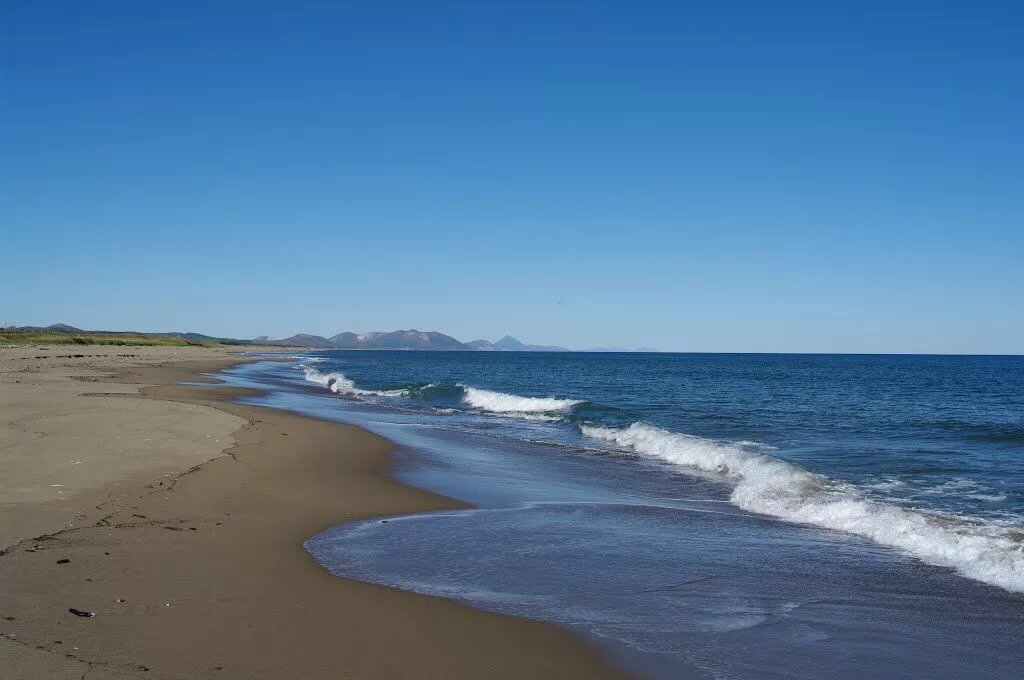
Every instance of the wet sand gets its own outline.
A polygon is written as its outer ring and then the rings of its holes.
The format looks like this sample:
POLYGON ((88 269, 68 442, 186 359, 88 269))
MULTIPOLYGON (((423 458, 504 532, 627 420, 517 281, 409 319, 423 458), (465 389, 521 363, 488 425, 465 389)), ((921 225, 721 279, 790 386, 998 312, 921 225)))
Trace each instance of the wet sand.
POLYGON ((302 548, 302 541, 325 527, 352 519, 454 507, 455 501, 399 484, 389 477, 391 443, 358 428, 230 402, 241 391, 216 385, 197 387, 173 384, 239 361, 220 349, 92 348, 0 349, 0 545, 8 551, 0 559, 0 662, 5 678, 551 678, 621 678, 596 649, 567 631, 546 624, 477 611, 454 602, 338 578, 321 569, 302 548), (69 608, 96 615, 78 617, 69 608))

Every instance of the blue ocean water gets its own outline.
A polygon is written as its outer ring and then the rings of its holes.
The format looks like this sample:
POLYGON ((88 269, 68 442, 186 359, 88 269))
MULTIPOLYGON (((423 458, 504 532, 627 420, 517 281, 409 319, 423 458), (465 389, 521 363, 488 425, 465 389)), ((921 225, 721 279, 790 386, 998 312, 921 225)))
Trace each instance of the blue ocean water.
POLYGON ((233 369, 231 381, 269 389, 256 402, 362 425, 401 445, 396 477, 468 501, 477 509, 362 522, 330 528, 307 541, 307 548, 324 567, 337 574, 461 600, 477 607, 553 621, 592 637, 621 663, 650 677, 893 678, 1019 677, 1024 648, 1024 357, 474 353, 328 351, 308 353, 291 364, 261 362, 233 369))

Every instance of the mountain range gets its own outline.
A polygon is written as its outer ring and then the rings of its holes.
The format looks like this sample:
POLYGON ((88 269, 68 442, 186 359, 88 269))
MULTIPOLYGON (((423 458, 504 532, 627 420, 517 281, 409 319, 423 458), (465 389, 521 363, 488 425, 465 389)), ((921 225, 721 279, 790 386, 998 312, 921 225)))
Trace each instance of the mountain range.
POLYGON ((465 344, 467 348, 478 351, 527 351, 550 352, 561 352, 572 351, 566 348, 558 346, 544 345, 526 344, 509 335, 507 335, 493 343, 484 339, 478 339, 465 344))
POLYGON ((344 332, 328 337, 300 333, 287 338, 274 340, 266 336, 257 337, 253 342, 268 342, 277 345, 304 347, 351 349, 406 349, 448 351, 457 350, 480 351, 571 351, 564 347, 526 344, 508 335, 493 343, 482 339, 464 343, 452 337, 436 331, 425 332, 411 329, 388 332, 374 332, 360 333, 344 332))
MULTIPOLYGON (((464 343, 452 337, 436 331, 421 332, 415 329, 387 332, 368 332, 364 333, 342 332, 330 337, 301 333, 282 339, 273 339, 265 335, 249 340, 244 340, 211 336, 192 332, 145 333, 141 335, 184 341, 190 343, 257 344, 313 348, 425 350, 442 351, 487 351, 568 352, 572 350, 560 346, 523 343, 509 334, 494 342, 484 339, 479 339, 464 343)), ((60 323, 45 327, 8 327, 6 331, 45 333, 61 335, 140 335, 134 332, 116 331, 88 331, 67 324, 60 323)), ((650 348, 631 349, 615 347, 582 350, 592 352, 601 352, 658 351, 650 348)))

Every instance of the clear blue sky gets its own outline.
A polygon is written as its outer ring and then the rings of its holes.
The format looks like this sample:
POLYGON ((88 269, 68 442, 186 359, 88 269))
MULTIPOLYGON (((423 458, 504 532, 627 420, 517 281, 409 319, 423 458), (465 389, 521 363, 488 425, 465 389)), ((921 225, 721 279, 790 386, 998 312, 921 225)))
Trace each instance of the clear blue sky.
POLYGON ((464 340, 512 333, 525 341, 571 345, 651 345, 665 350, 1024 353, 1024 10, 1015 2, 464 2, 289 2, 7 2, 0 12, 0 232, 3 254, 0 323, 43 324, 61 321, 92 328, 196 331, 242 337, 404 328, 438 329, 464 340))

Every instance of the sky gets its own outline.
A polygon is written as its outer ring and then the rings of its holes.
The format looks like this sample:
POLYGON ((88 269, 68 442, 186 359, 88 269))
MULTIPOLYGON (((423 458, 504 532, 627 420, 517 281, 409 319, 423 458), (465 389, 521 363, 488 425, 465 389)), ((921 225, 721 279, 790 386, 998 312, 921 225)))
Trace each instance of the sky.
POLYGON ((573 347, 642 345, 670 351, 779 352, 1024 353, 1024 5, 1008 2, 310 2, 10 2, 0 10, 0 324, 31 325, 64 322, 92 329, 179 330, 238 337, 412 328, 443 331, 465 341, 511 334, 524 341, 573 347))

